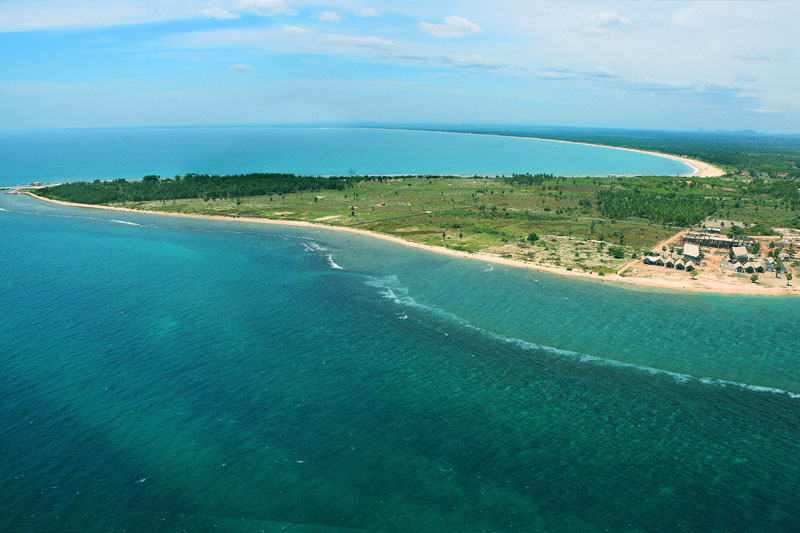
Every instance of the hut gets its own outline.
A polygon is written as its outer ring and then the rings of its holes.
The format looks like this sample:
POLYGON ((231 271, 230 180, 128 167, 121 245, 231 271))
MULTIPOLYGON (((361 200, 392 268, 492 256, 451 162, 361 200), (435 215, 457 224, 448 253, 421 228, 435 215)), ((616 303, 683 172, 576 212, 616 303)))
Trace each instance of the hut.
POLYGON ((664 261, 664 266, 668 268, 674 268, 675 264, 674 260, 670 257, 664 261))
POLYGON ((740 263, 736 263, 734 269, 736 273, 743 273, 745 272, 745 268, 744 264, 740 263))
POLYGON ((688 271, 696 270, 696 264, 692 261, 687 261, 685 264, 685 270, 688 271))
POLYGON ((683 260, 679 259, 675 261, 674 268, 677 270, 685 270, 685 265, 683 260))

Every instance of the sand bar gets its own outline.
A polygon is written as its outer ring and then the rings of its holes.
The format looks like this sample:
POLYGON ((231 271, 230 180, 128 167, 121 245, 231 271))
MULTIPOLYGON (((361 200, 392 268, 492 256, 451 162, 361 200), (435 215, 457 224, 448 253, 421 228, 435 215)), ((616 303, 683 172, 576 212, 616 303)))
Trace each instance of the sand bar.
POLYGON ((547 272, 559 275, 583 278, 600 282, 608 282, 621 285, 657 288, 693 292, 702 292, 724 294, 768 295, 800 295, 800 287, 786 286, 780 288, 760 286, 752 283, 736 285, 708 279, 700 279, 692 280, 687 276, 684 280, 632 277, 610 274, 602 276, 592 273, 572 271, 561 268, 547 266, 513 260, 486 253, 470 253, 437 246, 416 243, 392 236, 366 230, 343 226, 333 226, 313 222, 290 220, 281 220, 262 218, 221 216, 163 212, 110 206, 82 204, 55 200, 42 197, 28 191, 17 189, 7 193, 12 194, 21 192, 39 200, 64 206, 186 218, 248 222, 337 231, 358 234, 440 254, 515 267, 547 272))

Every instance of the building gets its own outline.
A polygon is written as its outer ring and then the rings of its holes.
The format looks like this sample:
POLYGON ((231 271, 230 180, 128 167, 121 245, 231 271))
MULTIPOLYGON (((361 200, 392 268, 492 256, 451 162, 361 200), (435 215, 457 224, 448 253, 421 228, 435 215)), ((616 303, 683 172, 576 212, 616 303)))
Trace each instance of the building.
POLYGON ((681 246, 690 243, 708 247, 729 249, 735 246, 751 246, 755 241, 751 237, 738 235, 731 237, 724 236, 719 234, 691 232, 683 236, 680 241, 681 246))
POLYGON ((684 245, 683 252, 684 256, 687 260, 691 260, 696 262, 700 260, 701 253, 698 245, 690 243, 684 245))
POLYGON ((734 246, 732 249, 733 255, 733 259, 742 263, 748 262, 749 258, 748 253, 746 247, 742 246, 734 246))

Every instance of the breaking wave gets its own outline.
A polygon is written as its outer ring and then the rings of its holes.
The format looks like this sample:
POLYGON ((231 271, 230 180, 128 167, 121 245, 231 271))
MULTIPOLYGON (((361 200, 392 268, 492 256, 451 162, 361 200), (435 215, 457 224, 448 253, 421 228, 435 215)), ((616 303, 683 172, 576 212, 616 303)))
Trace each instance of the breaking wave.
POLYGON ((480 333, 496 340, 514 345, 525 350, 542 351, 586 363, 632 369, 650 374, 667 376, 680 383, 697 382, 707 385, 723 386, 731 386, 755 392, 764 392, 789 396, 794 399, 800 399, 800 393, 777 388, 749 384, 716 378, 702 377, 631 363, 601 357, 539 344, 513 337, 504 336, 490 331, 473 324, 468 320, 455 314, 437 307, 418 302, 409 295, 409 289, 401 284, 396 274, 378 278, 372 277, 367 280, 367 285, 378 289, 381 295, 397 304, 406 306, 434 314, 458 325, 480 333))

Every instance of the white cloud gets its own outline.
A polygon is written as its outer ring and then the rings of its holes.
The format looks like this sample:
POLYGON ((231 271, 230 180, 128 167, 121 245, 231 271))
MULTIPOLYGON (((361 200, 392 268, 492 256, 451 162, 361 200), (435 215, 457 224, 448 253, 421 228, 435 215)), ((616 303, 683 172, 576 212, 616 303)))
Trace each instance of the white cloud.
POLYGON ((637 27, 627 18, 620 15, 614 11, 606 11, 597 14, 581 17, 579 26, 577 30, 581 34, 592 37, 597 37, 604 36, 616 33, 626 33, 634 31, 637 27))
POLYGON ((322 42, 330 45, 354 47, 365 48, 377 50, 385 50, 396 49, 398 46, 394 42, 376 37, 368 36, 363 37, 338 34, 324 34, 322 37, 322 42))
POLYGON ((535 72, 537 78, 549 80, 613 80, 621 78, 618 74, 608 67, 600 66, 596 67, 592 70, 582 70, 569 68, 561 66, 554 66, 540 69, 535 72))
POLYGON ((328 11, 323 11, 315 12, 313 16, 318 20, 322 21, 333 22, 342 21, 341 17, 338 12, 330 10, 326 10, 328 11))
POLYGON ((360 12, 360 16, 364 18, 378 16, 378 12, 375 9, 371 8, 365 8, 360 12))
POLYGON ((780 112, 777 110, 766 106, 762 106, 757 108, 752 109, 754 112, 762 114, 774 114, 780 112))
POLYGON ((242 11, 265 16, 272 16, 282 14, 293 14, 296 12, 288 6, 284 0, 235 0, 234 3, 235 8, 242 11))
POLYGON ((229 11, 219 7, 212 7, 214 8, 203 9, 199 12, 207 18, 219 19, 223 20, 230 19, 235 19, 240 18, 240 15, 229 11))
POLYGON ((503 61, 497 59, 485 58, 479 54, 475 54, 466 58, 451 58, 446 56, 438 59, 440 63, 459 69, 478 70, 494 70, 504 68, 507 66, 503 61))
POLYGON ((734 54, 734 58, 746 61, 758 61, 762 62, 773 61, 790 61, 800 58, 800 52, 792 46, 787 45, 782 47, 768 49, 752 50, 745 52, 734 54))
POLYGON ((86 0, 82 2, 64 2, 37 0, 16 1, 6 0, 0 2, 0 31, 7 32, 27 31, 54 28, 76 27, 81 28, 99 27, 157 22, 176 19, 197 17, 199 13, 198 5, 190 3, 167 4, 156 9, 149 9, 141 3, 118 0, 86 0))
POLYGON ((283 26, 282 31, 293 34, 303 34, 308 33, 308 29, 307 29, 303 27, 290 25, 291 26, 283 26))
POLYGON ((449 16, 444 19, 444 24, 434 24, 422 21, 418 23, 419 28, 424 32, 434 37, 445 39, 459 38, 475 34, 481 33, 482 29, 476 24, 465 18, 456 16, 449 16))
POLYGON ((246 64, 234 64, 229 67, 229 71, 234 72, 246 72, 254 69, 256 68, 252 65, 246 64))

